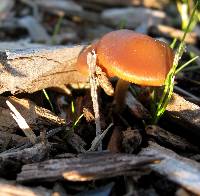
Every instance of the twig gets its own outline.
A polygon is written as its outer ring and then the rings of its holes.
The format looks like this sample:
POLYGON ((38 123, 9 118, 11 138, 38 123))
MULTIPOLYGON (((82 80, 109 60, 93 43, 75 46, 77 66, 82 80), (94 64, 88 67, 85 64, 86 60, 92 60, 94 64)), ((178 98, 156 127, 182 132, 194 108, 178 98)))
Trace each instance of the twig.
MULTIPOLYGON (((32 143, 30 142, 26 142, 21 144, 19 145, 18 145, 15 147, 7 150, 1 153, 0 154, 4 154, 12 152, 14 152, 25 149, 26 148, 28 148, 32 146, 32 143)), ((51 130, 46 133, 46 137, 47 139, 51 137, 59 132, 63 130, 63 127, 59 127, 51 130)), ((39 135, 37 138, 36 136, 36 143, 40 142, 41 138, 39 135)))
POLYGON ((107 133, 110 128, 115 124, 111 123, 107 128, 106 130, 101 133, 101 134, 96 136, 92 143, 91 148, 87 151, 95 151, 98 147, 107 133))
MULTIPOLYGON (((101 133, 100 117, 99 112, 98 98, 97 91, 97 80, 95 75, 96 67, 96 55, 94 51, 91 52, 93 53, 88 53, 87 58, 87 63, 89 67, 89 76, 91 88, 91 95, 93 104, 93 108, 95 117, 96 131, 96 136, 100 135, 101 133)), ((102 145, 100 143, 98 150, 100 150, 102 149, 102 145)))

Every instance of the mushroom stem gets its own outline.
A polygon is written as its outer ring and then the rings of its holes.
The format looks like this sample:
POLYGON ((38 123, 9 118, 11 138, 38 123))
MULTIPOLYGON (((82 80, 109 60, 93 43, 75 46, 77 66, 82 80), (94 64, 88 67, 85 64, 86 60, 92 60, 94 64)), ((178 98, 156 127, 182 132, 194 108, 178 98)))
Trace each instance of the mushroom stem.
POLYGON ((116 86, 114 95, 114 99, 116 104, 116 108, 115 106, 117 112, 121 112, 124 108, 125 99, 127 91, 129 86, 129 82, 121 79, 119 79, 116 86))

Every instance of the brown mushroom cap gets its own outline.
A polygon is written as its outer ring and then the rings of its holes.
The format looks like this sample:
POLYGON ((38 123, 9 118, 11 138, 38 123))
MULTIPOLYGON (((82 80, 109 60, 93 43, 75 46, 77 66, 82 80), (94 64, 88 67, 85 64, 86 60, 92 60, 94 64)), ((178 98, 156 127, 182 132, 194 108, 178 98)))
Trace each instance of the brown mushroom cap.
POLYGON ((171 49, 163 42, 154 39, 146 35, 136 33, 130 30, 117 30, 119 31, 114 31, 107 34, 101 38, 98 44, 97 50, 98 60, 99 65, 104 67, 107 71, 109 75, 113 75, 117 76, 122 79, 136 84, 150 86, 159 86, 163 85, 166 77, 173 63, 173 53, 171 49))
POLYGON ((136 84, 150 86, 159 86, 163 85, 166 77, 173 63, 173 58, 174 56, 172 50, 163 42, 154 39, 146 35, 134 32, 130 30, 118 30, 109 33, 103 36, 99 41, 94 43, 88 47, 79 55, 77 63, 78 69, 84 74, 88 74, 87 57, 88 52, 90 52, 95 49, 97 56, 97 64, 110 76, 116 76, 122 79, 136 84))

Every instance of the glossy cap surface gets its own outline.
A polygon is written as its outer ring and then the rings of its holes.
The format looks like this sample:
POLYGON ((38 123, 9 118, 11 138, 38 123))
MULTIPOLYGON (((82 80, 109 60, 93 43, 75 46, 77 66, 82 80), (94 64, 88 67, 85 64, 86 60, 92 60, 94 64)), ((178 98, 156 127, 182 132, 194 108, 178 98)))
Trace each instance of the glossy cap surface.
POLYGON ((163 42, 154 39, 146 35, 136 33, 130 30, 117 30, 109 33, 103 36, 98 43, 97 50, 97 54, 98 62, 99 66, 104 67, 109 76, 113 76, 114 75, 124 80, 137 84, 147 86, 159 86, 163 85, 166 77, 173 63, 173 53, 171 49, 163 42))

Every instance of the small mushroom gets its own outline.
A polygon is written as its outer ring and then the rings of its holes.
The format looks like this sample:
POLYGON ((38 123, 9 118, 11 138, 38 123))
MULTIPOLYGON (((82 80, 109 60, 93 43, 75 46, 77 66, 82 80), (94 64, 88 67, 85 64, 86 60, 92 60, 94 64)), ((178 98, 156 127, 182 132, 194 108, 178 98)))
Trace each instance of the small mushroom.
POLYGON ((149 36, 142 34, 129 30, 118 30, 109 33, 105 35, 97 42, 91 45, 82 52, 79 57, 77 63, 78 69, 86 74, 87 74, 87 65, 86 61, 87 57, 87 53, 94 49, 97 54, 97 65, 101 67, 110 77, 117 76, 119 79, 115 92, 115 99, 120 108, 123 102, 124 102, 125 94, 127 90, 129 82, 144 86, 162 86, 169 71, 172 66, 174 57, 173 52, 168 45, 163 42, 154 39, 149 36))

